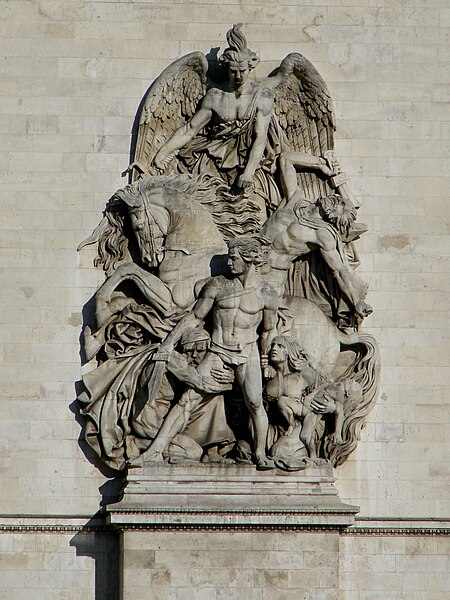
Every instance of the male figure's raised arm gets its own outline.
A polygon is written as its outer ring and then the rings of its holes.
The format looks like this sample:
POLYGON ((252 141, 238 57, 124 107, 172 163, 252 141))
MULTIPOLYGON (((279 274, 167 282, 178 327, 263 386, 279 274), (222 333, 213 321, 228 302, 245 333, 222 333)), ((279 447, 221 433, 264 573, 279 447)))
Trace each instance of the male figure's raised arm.
POLYGON ((317 170, 322 172, 325 176, 330 177, 333 175, 333 171, 327 166, 325 159, 314 155, 302 152, 283 151, 279 158, 279 164, 280 178, 283 191, 285 197, 282 204, 285 204, 295 196, 295 201, 301 200, 313 203, 313 201, 306 198, 305 193, 300 187, 297 178, 297 167, 305 169, 309 171, 317 170))

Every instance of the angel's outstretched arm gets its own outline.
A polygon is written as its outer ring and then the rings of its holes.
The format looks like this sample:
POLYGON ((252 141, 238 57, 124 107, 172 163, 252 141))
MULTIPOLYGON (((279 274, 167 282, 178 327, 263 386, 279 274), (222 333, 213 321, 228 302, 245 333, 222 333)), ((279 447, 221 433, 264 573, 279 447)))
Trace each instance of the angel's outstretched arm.
POLYGON ((208 94, 203 101, 201 107, 188 123, 177 129, 170 139, 161 147, 154 160, 155 165, 160 169, 164 169, 166 163, 172 158, 173 154, 182 148, 194 138, 200 130, 208 124, 212 117, 213 113, 208 94))

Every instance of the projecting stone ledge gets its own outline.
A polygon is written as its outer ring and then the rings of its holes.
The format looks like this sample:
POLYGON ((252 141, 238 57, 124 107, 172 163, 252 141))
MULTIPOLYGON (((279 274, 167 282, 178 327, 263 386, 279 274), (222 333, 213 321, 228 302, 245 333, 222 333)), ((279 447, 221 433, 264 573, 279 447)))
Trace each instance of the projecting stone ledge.
POLYGON ((121 501, 108 507, 108 520, 110 524, 122 528, 198 526, 203 527, 220 526, 280 527, 341 529, 352 525, 359 508, 342 502, 334 485, 332 466, 324 461, 321 465, 313 465, 302 471, 288 473, 277 469, 266 471, 257 471, 254 466, 221 465, 217 466, 196 464, 187 466, 147 465, 142 469, 129 471, 124 483, 123 497, 121 501))

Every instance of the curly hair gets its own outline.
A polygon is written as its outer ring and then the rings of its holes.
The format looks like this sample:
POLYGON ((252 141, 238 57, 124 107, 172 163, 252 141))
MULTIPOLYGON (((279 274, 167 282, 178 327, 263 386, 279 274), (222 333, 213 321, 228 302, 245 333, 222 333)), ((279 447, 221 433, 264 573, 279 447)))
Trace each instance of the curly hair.
POLYGON ((227 241, 228 250, 236 249, 244 262, 254 264, 257 268, 267 263, 264 257, 263 243, 258 239, 254 237, 236 237, 227 241))
POLYGON ((352 227, 357 215, 355 207, 351 201, 337 194, 332 194, 325 197, 319 197, 316 202, 317 206, 319 207, 320 213, 323 219, 333 225, 341 235, 347 236, 352 227))
POLYGON ((229 47, 225 49, 221 56, 220 56, 218 61, 226 65, 230 63, 239 63, 246 62, 250 70, 255 68, 259 62, 259 57, 251 50, 247 46, 247 40, 241 30, 242 23, 235 25, 227 32, 227 40, 229 47))

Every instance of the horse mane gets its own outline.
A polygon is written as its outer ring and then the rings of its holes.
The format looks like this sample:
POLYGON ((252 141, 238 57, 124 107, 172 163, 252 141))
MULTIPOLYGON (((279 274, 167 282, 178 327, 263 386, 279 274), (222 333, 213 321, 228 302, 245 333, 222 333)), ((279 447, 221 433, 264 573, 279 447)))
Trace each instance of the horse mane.
POLYGON ((204 174, 200 176, 194 177, 188 174, 179 174, 175 173, 170 175, 154 176, 138 180, 137 184, 139 191, 144 193, 153 188, 161 188, 175 191, 185 195, 191 196, 191 199, 201 203, 213 199, 209 196, 215 196, 217 185, 215 178, 204 174))
POLYGON ((256 215, 258 207, 246 198, 231 194, 227 185, 223 180, 216 176, 206 173, 197 176, 176 173, 169 175, 164 175, 141 179, 137 183, 141 192, 145 192, 152 188, 157 187, 174 191, 189 197, 187 201, 196 201, 210 214, 217 228, 225 241, 234 237, 253 234, 259 229, 259 221, 256 215))
MULTIPOLYGON (((160 188, 173 192, 186 207, 193 202, 199 203, 215 223, 214 215, 207 208, 215 203, 217 190, 220 182, 212 176, 204 175, 197 177, 181 174, 172 174, 141 179, 120 191, 131 195, 137 198, 145 198, 148 191, 154 188, 160 188)), ((131 228, 128 215, 129 207, 117 191, 108 202, 103 215, 107 221, 107 226, 98 239, 98 253, 94 262, 95 266, 101 266, 107 276, 111 275, 126 256, 129 249, 129 238, 131 234, 131 228)), ((168 235, 177 231, 182 223, 182 214, 171 215, 168 235)))
POLYGON ((104 216, 107 220, 108 224, 105 230, 98 239, 98 254, 94 261, 94 266, 101 266, 108 277, 114 272, 119 264, 125 257, 128 250, 128 238, 126 234, 127 226, 128 212, 125 207, 124 203, 113 197, 107 204, 104 212, 104 216))
POLYGON ((216 226, 225 241, 231 238, 254 234, 259 228, 259 221, 257 216, 258 206, 243 196, 237 196, 230 193, 227 184, 217 176, 206 173, 197 176, 175 173, 171 175, 161 175, 138 180, 139 189, 144 192, 154 187, 159 187, 175 191, 186 196, 190 196, 189 200, 198 202, 211 215, 216 226))

